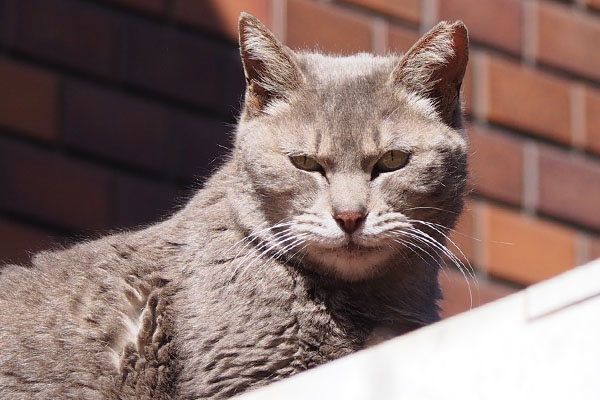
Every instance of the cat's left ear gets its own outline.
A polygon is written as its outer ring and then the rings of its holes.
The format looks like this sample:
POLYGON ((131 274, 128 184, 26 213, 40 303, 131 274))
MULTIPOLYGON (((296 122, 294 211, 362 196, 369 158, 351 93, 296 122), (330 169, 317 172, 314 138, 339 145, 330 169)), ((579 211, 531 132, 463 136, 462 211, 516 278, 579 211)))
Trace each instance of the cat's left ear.
POLYGON ((278 98, 286 99, 290 92, 300 86, 303 76, 295 61, 294 55, 288 48, 278 41, 272 33, 256 18, 248 13, 242 12, 239 19, 239 31, 240 51, 247 84, 245 104, 250 115, 256 114, 264 109, 271 99, 278 98))
POLYGON ((392 73, 392 79, 395 85, 400 85, 409 91, 431 99, 445 123, 453 127, 460 127, 461 112, 459 99, 460 89, 468 61, 469 41, 466 26, 459 21, 454 23, 440 22, 418 41, 403 57, 392 73))

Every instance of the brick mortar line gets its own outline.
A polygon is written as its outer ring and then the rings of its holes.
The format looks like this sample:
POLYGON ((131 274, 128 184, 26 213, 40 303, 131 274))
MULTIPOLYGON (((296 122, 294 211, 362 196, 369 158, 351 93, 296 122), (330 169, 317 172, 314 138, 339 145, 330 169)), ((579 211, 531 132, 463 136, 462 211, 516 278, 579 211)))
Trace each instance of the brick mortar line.
POLYGON ((273 32, 279 39, 282 43, 286 43, 287 39, 287 0, 270 0, 270 7, 269 7, 271 22, 273 28, 273 32))
POLYGON ((518 291, 525 289, 527 286, 514 281, 508 280, 507 278, 503 278, 499 276, 489 275, 484 275, 486 281, 493 284, 500 285, 510 288, 515 290, 515 292, 518 291))
POLYGON ((574 152, 590 162, 600 162, 600 154, 584 149, 575 148, 568 144, 562 143, 529 131, 522 130, 514 127, 493 122, 488 122, 477 119, 472 119, 470 124, 484 127, 495 131, 504 133, 506 135, 523 140, 529 140, 529 141, 547 146, 553 149, 565 152, 574 152))
MULTIPOLYGON (((146 87, 133 85, 117 77, 115 79, 109 78, 104 78, 89 72, 66 66, 59 63, 50 61, 18 51, 11 51, 10 53, 4 54, 4 58, 9 61, 22 64, 26 66, 40 69, 46 73, 55 74, 57 79, 62 79, 66 81, 73 80, 86 83, 91 86, 121 94, 125 94, 136 99, 170 107, 176 110, 191 113, 198 116, 226 123, 234 123, 239 111, 231 115, 217 111, 217 110, 199 106, 185 100, 182 100, 170 95, 164 94, 146 87)), ((232 104, 231 107, 238 107, 232 104)), ((239 95, 243 95, 243 90, 239 95)))
POLYGON ((23 145, 32 150, 41 152, 46 155, 51 156, 58 156, 66 161, 84 165, 88 167, 98 168, 108 173, 127 176, 151 181, 157 183, 184 188, 193 186, 198 177, 209 174, 212 169, 205 171, 199 171, 188 179, 181 178, 163 171, 153 170, 129 164, 106 157, 97 155, 87 151, 81 151, 67 145, 58 145, 54 143, 43 142, 20 134, 5 130, 0 130, 0 141, 6 141, 23 145))
POLYGON ((477 193, 471 192, 468 197, 474 202, 478 202, 483 205, 503 208, 515 214, 519 214, 523 216, 528 216, 531 218, 542 221, 550 222, 560 226, 563 228, 581 232, 581 233, 592 237, 596 237, 600 235, 600 228, 592 228, 573 221, 567 220, 554 215, 539 211, 533 216, 526 214, 521 206, 477 193))
POLYGON ((488 123, 486 116, 488 106, 487 102, 487 98, 489 90, 488 85, 487 66, 488 62, 486 53, 477 52, 473 54, 472 60, 473 62, 471 72, 472 70, 472 112, 474 117, 480 122, 486 124, 488 123))
POLYGON ((83 232, 77 230, 65 228, 65 227, 50 223, 47 222, 35 217, 21 213, 16 213, 0 207, 0 220, 6 221, 12 224, 18 225, 27 229, 34 229, 48 235, 50 238, 55 237, 58 239, 70 239, 68 237, 82 234, 83 232))
MULTIPOLYGON (((374 17, 381 17, 389 23, 412 30, 419 29, 422 25, 391 14, 387 14, 372 10, 360 5, 349 3, 343 1, 329 0, 306 0, 321 5, 326 5, 339 10, 345 10, 349 12, 371 18, 374 17)), ((391 0, 396 1, 398 0, 391 0)))
POLYGON ((572 147, 582 149, 586 147, 586 134, 585 130, 586 118, 585 96, 584 89, 585 86, 575 81, 570 87, 569 96, 571 112, 571 143, 572 147))
POLYGON ((576 81, 589 87, 600 89, 600 79, 594 79, 563 68, 561 67, 542 62, 540 61, 535 64, 535 70, 540 71, 553 77, 562 79, 571 82, 576 81))
POLYGON ((143 7, 128 6, 124 4, 116 2, 109 2, 94 0, 75 0, 77 1, 70 0, 75 3, 87 4, 88 7, 93 7, 95 12, 100 11, 106 13, 132 15, 138 16, 148 20, 157 21, 169 21, 171 1, 167 2, 163 12, 156 13, 158 12, 151 11, 142 6, 143 7))
POLYGON ((589 251, 590 243, 589 236, 583 233, 584 232, 577 231, 575 235, 575 259, 576 265, 582 265, 589 261, 589 251))
POLYGON ((439 5, 438 0, 422 0, 421 5, 421 12, 422 16, 419 30, 421 34, 424 34, 430 29, 438 22, 439 18, 439 5))
POLYGON ((77 0, 78 2, 85 3, 98 9, 104 10, 103 12, 113 13, 118 21, 120 17, 136 18, 148 22, 157 23, 163 27, 167 26, 176 31, 191 34, 199 35, 210 40, 224 44, 226 43, 236 45, 236 43, 223 36, 219 35, 200 26, 189 23, 180 22, 174 19, 172 14, 173 2, 169 1, 164 13, 157 14, 149 11, 144 11, 138 8, 133 7, 129 7, 115 3, 99 2, 96 0, 77 0))
POLYGON ((562 217, 558 216, 539 210, 536 215, 537 218, 552 222, 563 227, 566 227, 573 230, 577 230, 585 233, 591 236, 596 236, 600 235, 600 227, 593 227, 574 221, 566 219, 566 217, 562 217))
POLYGON ((499 48, 479 40, 475 38, 470 38, 470 53, 478 53, 487 54, 490 56, 501 58, 505 60, 519 64, 522 62, 522 58, 520 54, 516 54, 516 53, 499 48))
POLYGON ((529 142, 545 146, 554 150, 562 152, 567 152, 570 154, 574 154, 583 159, 589 162, 596 163, 600 163, 600 154, 573 147, 564 143, 558 142, 531 132, 522 130, 512 127, 492 122, 485 122, 478 119, 466 118, 467 123, 466 128, 467 132, 471 128, 491 131, 494 133, 500 134, 505 137, 514 139, 523 142, 521 143, 529 142))
POLYGON ((535 215, 539 200, 539 150, 536 143, 529 141, 523 145, 523 197, 522 201, 524 211, 528 214, 535 215))
POLYGON ((372 31, 371 46, 373 54, 383 55, 387 52, 388 42, 387 38, 389 30, 388 24, 383 17, 372 17, 372 31))
POLYGON ((581 75, 575 72, 565 69, 561 67, 537 61, 532 64, 527 64, 521 56, 515 54, 472 39, 470 42, 470 53, 473 59, 475 54, 484 54, 489 57, 495 57, 508 62, 513 63, 517 66, 527 67, 532 69, 549 75, 553 78, 558 78, 570 82, 576 81, 590 87, 600 89, 600 79, 595 79, 581 75))
POLYGON ((487 276, 489 259, 488 249, 487 226, 487 214, 486 210, 487 204, 481 201, 474 201, 473 199, 472 204, 473 215, 474 219, 473 224, 473 229, 474 237, 480 240, 474 240, 474 255, 475 263, 487 276))
POLYGON ((522 13, 522 45, 523 63, 530 66, 535 66, 536 62, 536 57, 538 42, 537 29, 538 27, 537 12, 539 6, 537 1, 533 0, 527 0, 521 3, 522 13))
MULTIPOLYGON (((588 15, 600 17, 600 8, 584 7, 579 9, 583 11, 588 15)), ((584 1, 586 0, 581 0, 584 1)))

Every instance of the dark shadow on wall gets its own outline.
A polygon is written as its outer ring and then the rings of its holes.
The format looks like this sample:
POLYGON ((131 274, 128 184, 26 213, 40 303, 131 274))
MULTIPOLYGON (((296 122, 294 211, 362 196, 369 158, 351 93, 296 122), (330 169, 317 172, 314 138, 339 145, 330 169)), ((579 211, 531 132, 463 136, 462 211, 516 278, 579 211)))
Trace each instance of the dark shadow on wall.
POLYGON ((202 13, 195 24, 179 23, 172 15, 171 2, 166 0, 0 0, 0 203, 0 262, 26 262, 30 252, 46 248, 56 241, 66 243, 118 229, 129 229, 164 218, 184 203, 207 176, 219 165, 227 148, 243 95, 244 81, 236 43, 218 34, 218 17, 207 1, 190 12, 202 13), (210 25, 203 26, 201 20, 210 21, 210 25))

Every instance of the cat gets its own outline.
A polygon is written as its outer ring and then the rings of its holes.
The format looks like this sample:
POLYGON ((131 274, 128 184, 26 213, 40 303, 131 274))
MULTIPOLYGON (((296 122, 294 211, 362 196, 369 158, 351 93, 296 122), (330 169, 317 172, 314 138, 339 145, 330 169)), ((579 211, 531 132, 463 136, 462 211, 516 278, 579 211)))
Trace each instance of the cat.
POLYGON ((239 19, 240 49, 247 87, 231 155, 198 193, 171 218, 139 231, 119 233, 57 251, 41 252, 33 257, 30 266, 7 265, 0 270, 0 392, 3 399, 209 399, 226 398, 289 376, 438 320, 440 253, 462 207, 466 179, 467 145, 461 123, 460 89, 468 57, 468 34, 462 22, 440 22, 404 55, 375 56, 364 54, 342 57, 289 50, 255 17, 243 12, 239 19))

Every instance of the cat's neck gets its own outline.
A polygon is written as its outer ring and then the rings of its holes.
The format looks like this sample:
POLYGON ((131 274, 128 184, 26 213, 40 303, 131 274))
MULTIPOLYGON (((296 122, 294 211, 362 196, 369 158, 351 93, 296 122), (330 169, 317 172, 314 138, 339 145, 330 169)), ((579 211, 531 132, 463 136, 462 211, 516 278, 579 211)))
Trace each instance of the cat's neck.
POLYGON ((441 296, 437 282, 437 270, 424 275, 423 268, 433 268, 424 264, 422 260, 390 260, 389 271, 377 277, 356 282, 348 282, 312 273, 304 269, 298 269, 297 273, 306 287, 311 291, 315 297, 325 302, 331 310, 341 312, 352 315, 353 320, 362 320, 378 325, 395 326, 398 330, 407 331, 435 322, 439 319, 436 302, 441 296))

